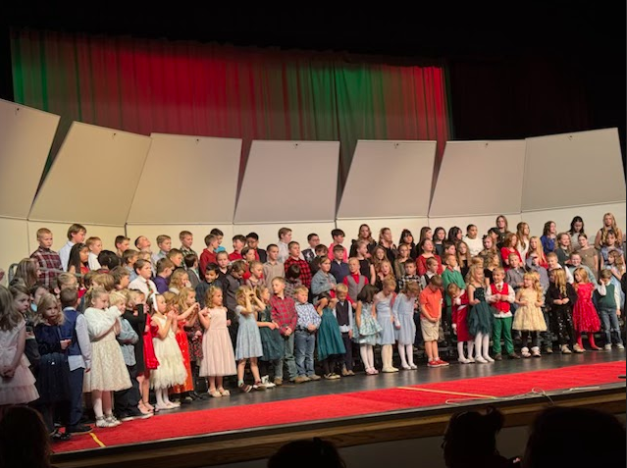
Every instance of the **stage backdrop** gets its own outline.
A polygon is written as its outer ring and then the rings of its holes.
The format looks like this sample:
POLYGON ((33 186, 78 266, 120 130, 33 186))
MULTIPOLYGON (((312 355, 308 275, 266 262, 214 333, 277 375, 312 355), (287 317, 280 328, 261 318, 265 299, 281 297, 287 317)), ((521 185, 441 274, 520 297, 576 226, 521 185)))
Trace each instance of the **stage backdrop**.
POLYGON ((439 156, 450 133, 445 70, 440 64, 410 65, 389 64, 369 58, 332 53, 248 49, 196 43, 73 35, 50 32, 14 30, 11 40, 15 101, 62 116, 56 143, 60 143, 72 120, 120 129, 141 134, 166 133, 243 138, 242 155, 247 155, 252 139, 297 140, 337 140, 341 141, 340 181, 345 180, 357 139, 437 140, 439 156))

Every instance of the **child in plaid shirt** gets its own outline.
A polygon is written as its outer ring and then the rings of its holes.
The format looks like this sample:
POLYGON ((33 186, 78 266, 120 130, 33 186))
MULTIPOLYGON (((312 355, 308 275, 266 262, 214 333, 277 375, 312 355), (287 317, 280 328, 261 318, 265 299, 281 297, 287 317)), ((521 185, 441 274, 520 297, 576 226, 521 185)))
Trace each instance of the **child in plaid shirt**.
POLYGON ((63 270, 62 264, 59 254, 51 250, 53 242, 53 236, 51 231, 46 228, 40 228, 37 232, 37 239, 39 243, 38 249, 29 257, 37 261, 39 268, 39 280, 49 291, 54 287, 56 278, 63 270))

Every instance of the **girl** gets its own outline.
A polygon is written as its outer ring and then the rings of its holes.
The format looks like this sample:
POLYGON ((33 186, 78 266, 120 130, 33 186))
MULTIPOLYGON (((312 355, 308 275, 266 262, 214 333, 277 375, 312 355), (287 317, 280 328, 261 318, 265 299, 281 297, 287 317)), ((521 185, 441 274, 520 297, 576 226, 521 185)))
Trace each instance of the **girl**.
POLYGON ((115 307, 108 308, 109 300, 109 295, 103 288, 95 287, 89 290, 85 297, 85 303, 87 307, 84 313, 92 346, 92 366, 90 372, 85 373, 83 389, 84 392, 91 392, 93 408, 96 418, 96 426, 100 428, 108 428, 117 426, 121 423, 112 415, 112 392, 126 389, 131 387, 130 379, 124 360, 121 349, 116 340, 116 335, 119 331, 119 317, 122 312, 115 307))
POLYGON ((475 336, 475 358, 476 362, 482 363, 495 362, 489 355, 489 348, 493 317, 491 309, 486 300, 485 289, 485 278, 483 273, 483 269, 477 266, 472 266, 470 272, 470 281, 467 285, 468 298, 471 308, 468 320, 468 330, 471 336, 475 336))
POLYGON ((485 265, 489 264, 487 260, 489 256, 495 256, 500 259, 500 254, 497 249, 494 239, 491 235, 487 234, 488 235, 483 236, 482 240, 483 244, 483 250, 479 253, 479 257, 483 258, 485 265))
POLYGON ((34 331, 41 357, 38 369, 36 386, 40 396, 38 404, 49 432, 54 439, 61 437, 57 429, 55 430, 54 422, 55 408, 56 404, 69 400, 69 368, 67 352, 71 339, 62 335, 61 325, 64 321, 64 315, 60 309, 57 299, 51 294, 45 294, 38 303, 38 314, 34 331))
POLYGON ((414 260, 415 260, 417 256, 416 245, 413 235, 409 229, 404 229, 401 234, 399 242, 399 246, 403 244, 407 244, 410 250, 409 257, 414 260))
POLYGON ((392 267, 389 261, 385 260, 379 264, 379 266, 377 269, 377 278, 375 284, 378 290, 383 290, 383 284, 386 279, 389 279, 396 282, 396 279, 392 271, 392 267))
POLYGON ((461 288, 455 283, 448 284, 447 291, 446 291, 451 299, 452 309, 452 314, 453 330, 457 337, 458 361, 462 364, 475 363, 473 355, 474 347, 474 337, 469 334, 468 327, 468 296, 466 290, 461 288), (464 342, 467 346, 468 358, 465 357, 464 350, 464 342))
POLYGON ((189 274, 183 269, 180 268, 175 270, 170 277, 169 286, 169 291, 175 295, 179 295, 182 289, 190 287, 189 274))
POLYGON ((319 270, 312 279, 311 286, 311 291, 315 301, 321 294, 326 293, 332 297, 335 297, 336 281, 335 277, 330 274, 331 264, 331 259, 326 258, 321 261, 319 270))
POLYGON ((593 350, 599 350, 600 348, 596 346, 594 338, 594 333, 600 331, 600 320, 597 312, 592 302, 592 295, 595 287, 589 280, 587 273, 583 268, 578 268, 573 272, 574 282, 574 288, 577 294, 577 299, 573 309, 573 324, 576 335, 577 341, 576 349, 583 351, 582 334, 587 333, 590 346, 593 350))
POLYGON ((17 266, 14 278, 16 279, 19 278, 23 280, 25 285, 28 289, 32 288, 38 281, 39 271, 39 267, 37 262, 33 259, 28 258, 20 261, 17 266))
POLYGON ((395 322, 398 326, 396 331, 397 347, 401 361, 401 366, 403 370, 416 370, 418 366, 414 365, 413 346, 416 336, 416 325, 414 321, 414 317, 416 308, 416 300, 420 293, 420 288, 416 282, 407 282, 396 298, 393 305, 393 315, 395 322))
POLYGON ((22 284, 14 283, 9 290, 13 298, 13 303, 15 307, 25 321, 25 341, 24 354, 34 375, 36 375, 36 370, 39 363, 40 357, 37 344, 34 333, 34 323, 37 316, 36 309, 36 304, 32 305, 31 297, 36 297, 38 301, 48 292, 40 285, 36 285, 29 290, 22 284))
POLYGON ((518 243, 518 239, 516 234, 512 233, 508 233, 505 237, 503 241, 503 246, 500 250, 501 260, 505 270, 507 271, 509 268, 509 255, 514 254, 518 256, 520 260, 521 265, 524 263, 522 258, 516 247, 518 243))
POLYGON ((199 314, 199 318, 205 330, 202 343, 203 351, 203 359, 201 363, 200 376, 209 378, 209 396, 216 397, 227 396, 231 393, 223 388, 223 376, 236 375, 235 358, 227 324, 227 310, 223 305, 223 294, 221 288, 210 287, 206 295, 205 302, 208 308, 199 314))
POLYGON ((393 263, 397 255, 396 247, 393 243, 392 237, 392 233, 390 229, 385 227, 380 230, 379 237, 379 246, 383 247, 386 253, 386 257, 390 263, 393 263))
MULTIPOLYGON (((13 304, 20 299, 19 294, 14 298, 8 289, 0 284, 0 419, 8 405, 25 404, 38 399, 39 395, 35 385, 35 379, 29 369, 30 364, 24 353, 26 340, 26 320, 13 304)), ((21 302, 29 305, 26 300, 21 302)))
POLYGON ((579 247, 577 251, 580 255, 582 259, 582 263, 588 267, 593 273, 598 278, 599 258, 597 249, 590 245, 587 235, 585 233, 581 233, 578 237, 578 241, 579 247))
POLYGON ((249 268, 250 276, 247 280, 246 283, 247 286, 253 289, 263 284, 263 264, 258 261, 252 261, 249 268))
POLYGON ((528 224, 524 222, 520 222, 517 226, 517 230, 516 234, 517 238, 517 242, 516 249, 520 255, 521 259, 526 259, 529 248, 530 236, 530 229, 528 224))
POLYGON ((365 241, 367 248, 366 258, 370 258, 373 251, 377 244, 372 235, 370 227, 367 224, 363 224, 359 227, 357 239, 353 241, 350 252, 351 257, 356 255, 357 248, 357 244, 361 241, 365 241))
POLYGON ((523 348, 521 353, 524 358, 535 357, 541 357, 539 345, 539 331, 547 331, 547 328, 541 308, 544 304, 542 287, 536 277, 533 273, 526 273, 523 277, 523 285, 516 295, 516 303, 519 307, 516 310, 512 326, 512 330, 517 330, 521 332, 523 348), (531 355, 527 346, 529 335, 531 335, 532 344, 531 355))
POLYGON ((548 268, 548 263, 546 257, 541 240, 541 239, 536 236, 531 236, 529 243, 529 249, 527 253, 527 259, 530 259, 531 256, 535 254, 538 259, 538 265, 544 268, 548 268))
POLYGON ((605 242, 600 252, 602 264, 600 265, 600 269, 609 267, 609 253, 615 250, 618 250, 622 256, 622 250, 620 250, 618 244, 617 246, 618 239, 616 235, 613 231, 608 231, 605 238, 605 242))
POLYGON ((570 264, 570 256, 572 251, 571 246, 571 239, 569 233, 559 233, 557 236, 557 245, 555 251, 558 257, 558 261, 561 266, 565 268, 569 262, 570 264))
POLYGON ((398 258, 394 262, 394 273, 396 278, 401 278, 405 276, 405 272, 404 265, 406 261, 412 261, 410 257, 411 246, 408 244, 401 244, 398 249, 399 254, 398 258))
POLYGON ((625 299, 625 295, 621 288, 621 279, 625 272, 625 263, 624 258, 620 250, 612 250, 608 255, 608 269, 612 272, 611 283, 615 286, 616 290, 620 292, 620 304, 618 304, 621 309, 624 305, 625 299))
POLYGON ((461 273, 464 278, 466 277, 470 269, 472 260, 469 249, 468 245, 463 241, 459 241, 456 245, 456 256, 459 268, 461 273))
POLYGON ((237 369, 238 387, 242 392, 247 393, 251 390, 251 386, 244 384, 244 374, 247 361, 250 360, 250 367, 254 380, 253 390, 265 390, 265 386, 261 383, 257 361, 263 354, 261 339, 259 329, 257 325, 257 308, 254 299, 254 292, 252 288, 245 286, 241 286, 236 293, 236 299, 237 303, 236 310, 239 320, 238 334, 237 336, 235 357, 237 361, 237 369))
POLYGON ((90 271, 88 264, 89 250, 85 244, 79 243, 74 245, 70 251, 67 272, 82 276, 86 274, 90 271))
POLYGON ((438 263, 438 274, 441 274, 443 270, 442 264, 440 256, 434 253, 434 242, 426 238, 422 243, 420 247, 421 253, 416 262, 417 264, 417 271, 420 276, 424 275, 427 271, 427 267, 426 263, 427 259, 432 257, 436 259, 438 263))
MULTIPOLYGON (((190 363, 189 370, 191 370, 192 382, 191 398, 195 399, 199 398, 196 389, 198 378, 200 362, 202 361, 202 329, 198 318, 198 314, 200 307, 196 300, 196 294, 193 288, 184 288, 179 295, 179 302, 181 305, 181 309, 189 310, 192 306, 196 310, 183 322, 179 321, 179 325, 184 331, 187 341, 189 359, 190 363)), ((185 346, 179 343, 182 353, 185 346)), ((177 334, 177 342, 180 337, 177 334)))
POLYGON ((571 239, 571 248, 575 251, 580 248, 579 241, 579 236, 585 233, 584 228, 584 224, 583 220, 580 216, 576 216, 572 219, 568 233, 571 239))
POLYGON ((370 258, 369 259, 370 255, 367 250, 368 245, 365 241, 361 240, 357 242, 356 257, 359 261, 360 269, 360 274, 368 279, 372 285, 376 280, 376 275, 375 268, 370 258))
POLYGON ((195 300, 195 291, 190 288, 183 287, 177 296, 172 299, 172 309, 178 314, 176 327, 175 338, 182 355, 187 377, 183 384, 173 386, 169 391, 170 395, 175 394, 179 395, 181 403, 192 403, 191 393, 194 392, 194 380, 192 371, 190 345, 188 339, 188 330, 185 328, 192 323, 197 323, 197 315, 200 309, 199 305, 195 300))
POLYGON ((459 227, 455 226, 451 228, 450 228, 448 232, 448 241, 453 244, 455 244, 460 241, 461 241, 463 237, 463 233, 461 229, 459 227))
POLYGON ((466 229, 467 230, 466 234, 463 238, 463 241, 468 245, 471 257, 474 257, 480 254, 483 249, 482 240, 478 235, 478 230, 477 226, 473 224, 469 224, 466 229))
POLYGON ((392 313, 392 309, 396 296, 395 291, 397 284, 394 278, 387 277, 382 280, 382 290, 374 297, 373 312, 377 319, 381 329, 377 342, 382 347, 381 352, 383 366, 382 373, 391 373, 398 372, 397 368, 393 367, 392 356, 393 351, 392 347, 396 341, 395 332, 396 323, 392 313))
POLYGON ((543 234, 541 238, 540 238, 544 252, 549 253, 554 251, 556 246, 556 236, 557 232, 556 223, 552 221, 547 221, 544 225, 543 230, 543 234))
POLYGON ((360 346, 360 352, 366 375, 377 375, 379 372, 375 369, 373 348, 377 344, 378 336, 382 329, 377 320, 376 314, 376 310, 373 305, 375 296, 377 293, 377 288, 372 285, 366 285, 358 295, 355 313, 355 325, 356 327, 354 335, 356 341, 360 346))
POLYGON ((372 262, 374 266, 375 270, 376 270, 381 262, 387 260, 386 250, 382 246, 378 245, 373 249, 372 256, 372 262))
POLYGON ((549 275, 550 284, 547 293, 546 298, 549 308, 549 315, 551 323, 551 327, 557 335, 562 354, 571 354, 571 347, 577 353, 584 352, 579 346, 574 344, 574 332, 572 318, 572 309, 577 299, 577 295, 572 285, 567 282, 565 273, 563 269, 557 269, 551 271, 549 275))
POLYGON ((259 329, 261 340, 263 353, 260 359, 260 373, 262 382, 266 388, 272 388, 276 385, 270 382, 268 368, 270 363, 277 367, 284 355, 284 347, 283 340, 280 333, 278 324, 272 321, 270 302, 270 291, 264 284, 257 287, 254 299, 258 309, 258 318, 257 325, 259 329))
POLYGON ((608 232, 611 231, 614 233, 617 239, 622 242, 623 236, 622 231, 618 227, 614 215, 611 213, 605 213, 603 220, 603 226, 597 233, 594 244, 595 248, 599 251, 605 245, 608 232))
POLYGON ((504 241, 506 236, 510 233, 508 229, 508 222, 507 218, 503 215, 499 215, 496 219, 496 227, 495 231, 497 235, 496 243, 498 248, 504 241))
POLYGON ((325 293, 319 296, 319 301, 316 308, 318 313, 321 317, 321 322, 317 334, 317 345, 318 359, 322 362, 324 375, 325 380, 336 380, 342 378, 334 372, 337 364, 342 361, 343 356, 346 352, 335 313, 335 307, 338 299, 332 298, 329 294, 325 293))
POLYGON ((153 340, 155 354, 159 362, 159 367, 150 373, 150 383, 155 392, 157 401, 156 410, 167 410, 179 407, 180 403, 171 402, 168 395, 168 388, 185 383, 187 376, 187 371, 185 367, 183 357, 175 336, 177 329, 178 315, 173 307, 169 309, 164 295, 156 294, 152 298, 153 310, 153 320, 158 328, 157 333, 153 340))
POLYGON ((425 227, 422 227, 420 233, 419 244, 420 244, 426 239, 432 240, 433 236, 433 232, 431 228, 427 226, 423 226, 425 227))
POLYGON ((446 230, 442 227, 436 227, 433 234, 433 241, 435 254, 441 257, 443 253, 444 249, 443 243, 446 237, 446 230))

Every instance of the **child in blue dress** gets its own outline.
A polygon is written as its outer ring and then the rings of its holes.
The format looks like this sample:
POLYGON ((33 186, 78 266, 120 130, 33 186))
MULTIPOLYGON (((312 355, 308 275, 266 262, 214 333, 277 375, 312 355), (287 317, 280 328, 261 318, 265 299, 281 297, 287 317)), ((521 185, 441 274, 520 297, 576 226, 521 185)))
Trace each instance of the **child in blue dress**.
POLYGON ((340 378, 340 375, 334 372, 336 365, 343 361, 343 356, 346 351, 342 338, 339 325, 335 313, 335 307, 337 303, 337 299, 331 297, 329 293, 325 292, 319 294, 317 308, 318 312, 321 316, 321 323, 317 335, 318 359, 323 363, 324 378, 328 380, 336 380, 340 378))
POLYGON ((373 348, 377 343, 378 338, 381 328, 376 318, 376 312, 373 306, 374 298, 378 291, 376 287, 372 285, 366 285, 358 295, 357 300, 355 314, 355 323, 356 329, 354 335, 356 341, 360 346, 360 353, 365 370, 367 375, 377 375, 378 373, 374 365, 374 352, 373 348))
POLYGON ((396 298, 392 309, 395 322, 398 352, 401 359, 401 366, 403 370, 416 370, 417 368, 413 360, 413 344, 415 340, 416 332, 416 325, 414 321, 414 317, 416 306, 416 300, 420 292, 420 288, 416 282, 407 282, 396 298))
POLYGON ((263 351, 260 333, 257 323, 257 306, 253 306, 255 294, 253 289, 247 286, 242 286, 237 290, 236 297, 237 305, 235 311, 238 317, 239 325, 238 331, 235 357, 238 363, 237 367, 238 387, 244 391, 248 388, 244 383, 244 373, 247 361, 250 361, 251 372, 254 378, 253 390, 266 390, 260 379, 257 359, 263 355, 263 351))
POLYGON ((396 298, 395 290, 396 286, 396 280, 392 278, 385 278, 382 282, 382 291, 375 296, 374 308, 377 319, 382 330, 378 338, 378 342, 382 347, 381 351, 383 366, 382 373, 391 373, 398 372, 397 368, 393 367, 392 359, 393 347, 396 341, 394 318, 392 312, 392 307, 396 298))

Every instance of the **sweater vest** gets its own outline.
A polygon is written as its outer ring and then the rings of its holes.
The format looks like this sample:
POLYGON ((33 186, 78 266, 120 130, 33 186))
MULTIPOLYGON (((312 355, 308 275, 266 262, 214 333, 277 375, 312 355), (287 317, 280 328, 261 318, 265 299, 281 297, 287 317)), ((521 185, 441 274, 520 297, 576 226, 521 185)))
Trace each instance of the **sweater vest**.
POLYGON ((365 277, 362 275, 359 276, 359 282, 356 282, 352 275, 349 275, 346 277, 348 285, 348 295, 353 301, 357 301, 357 297, 365 285, 365 277))
POLYGON ((596 297, 597 301, 597 305, 599 309, 607 309, 616 310, 617 306, 615 298, 615 285, 608 283, 606 286, 606 295, 604 296, 600 295, 597 291, 596 297))
MULTIPOLYGON (((504 313, 510 312, 511 308, 511 304, 507 301, 500 300, 491 304, 500 313, 504 313)), ((509 295, 509 286, 507 283, 503 283, 503 286, 501 292, 498 291, 495 284, 491 284, 490 286, 492 294, 493 295, 499 294, 507 296, 509 295)))
POLYGON ((341 302, 337 302, 335 310, 336 312, 336 316, 339 326, 348 326, 350 322, 349 321, 349 304, 348 300, 341 302))
POLYGON ((71 338, 71 343, 68 349, 68 355, 72 356, 76 356, 81 355, 81 350, 78 342, 76 330, 76 325, 78 314, 78 312, 74 310, 64 310, 63 313, 65 318, 64 322, 61 326, 62 333, 64 338, 71 338))

